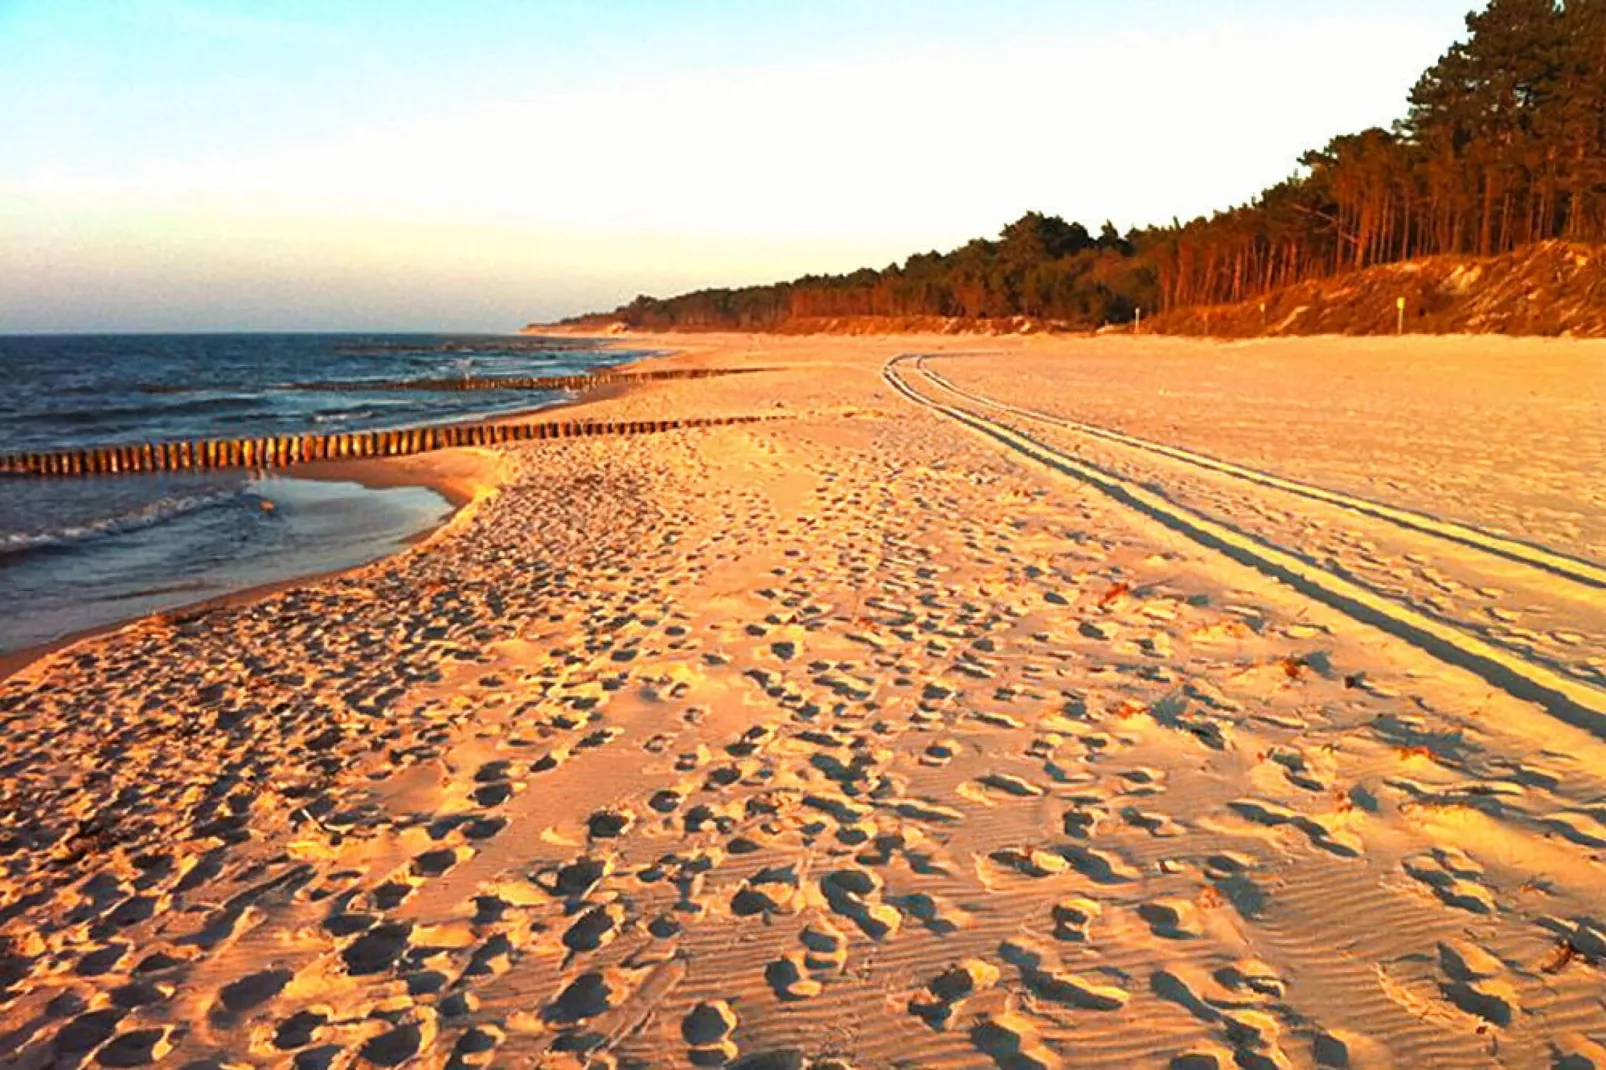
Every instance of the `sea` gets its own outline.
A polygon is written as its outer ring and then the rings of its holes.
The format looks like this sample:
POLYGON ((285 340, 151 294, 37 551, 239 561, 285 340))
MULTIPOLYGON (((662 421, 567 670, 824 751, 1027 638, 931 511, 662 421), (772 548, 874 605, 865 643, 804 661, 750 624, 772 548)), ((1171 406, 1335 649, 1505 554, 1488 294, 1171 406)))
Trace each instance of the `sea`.
MULTIPOLYGON (((0 335, 0 453, 202 437, 238 437, 414 427, 543 408, 566 400, 561 392, 520 389, 459 391, 383 388, 401 381, 568 375, 645 356, 578 339, 490 335, 350 334, 0 335)), ((264 584, 358 565, 385 555, 450 515, 449 503, 424 487, 369 488, 353 483, 298 479, 293 468, 272 474, 237 471, 47 478, 0 475, 0 654, 12 653, 82 632, 264 584)))

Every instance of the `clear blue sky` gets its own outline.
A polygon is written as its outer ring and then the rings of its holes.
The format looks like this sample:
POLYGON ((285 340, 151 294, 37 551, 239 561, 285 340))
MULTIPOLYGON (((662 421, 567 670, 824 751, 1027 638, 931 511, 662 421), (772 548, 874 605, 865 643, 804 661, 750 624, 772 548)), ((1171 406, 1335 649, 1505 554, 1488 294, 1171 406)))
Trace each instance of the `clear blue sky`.
POLYGON ((1200 214, 1243 201, 1293 170, 1298 154, 1342 133, 1398 118, 1411 83, 1461 32, 1470 0, 989 0, 385 0, 0 0, 0 330, 512 329, 527 321, 615 305, 636 295, 872 266, 988 234, 1029 208, 1125 227, 1200 214))

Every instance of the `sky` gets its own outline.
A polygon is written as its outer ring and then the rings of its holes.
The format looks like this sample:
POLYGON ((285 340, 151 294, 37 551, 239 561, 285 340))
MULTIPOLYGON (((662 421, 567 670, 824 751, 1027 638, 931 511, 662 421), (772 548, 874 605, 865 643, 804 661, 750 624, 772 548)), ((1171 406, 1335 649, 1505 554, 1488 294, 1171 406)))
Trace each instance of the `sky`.
POLYGON ((1294 171, 1300 154, 1340 134, 1400 118, 1410 86, 1464 31, 1466 0, 459 0, 0 0, 0 331, 504 330, 654 295, 873 267, 991 235, 1028 209, 1121 228, 1189 218, 1243 202, 1294 171))

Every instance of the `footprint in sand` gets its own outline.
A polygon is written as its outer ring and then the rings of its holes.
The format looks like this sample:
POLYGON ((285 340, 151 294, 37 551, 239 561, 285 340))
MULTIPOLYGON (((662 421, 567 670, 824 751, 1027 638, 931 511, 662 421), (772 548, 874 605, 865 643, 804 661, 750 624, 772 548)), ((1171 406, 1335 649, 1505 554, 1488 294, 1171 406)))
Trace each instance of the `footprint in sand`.
POLYGON ((1030 938, 1013 938, 1000 944, 1000 956, 1018 970, 1025 986, 1038 998, 1084 1010, 1112 1011, 1125 1007, 1131 995, 1119 986, 1079 974, 1065 971, 1052 948, 1030 938))
POLYGON ((440 877, 459 864, 474 856, 476 850, 466 845, 439 848, 425 852, 415 857, 411 862, 409 868, 413 876, 420 878, 435 878, 440 877))
MULTIPOLYGON (((1268 827, 1290 826, 1304 833, 1313 845, 1344 858, 1359 858, 1364 852, 1361 840, 1346 829, 1327 824, 1277 803, 1261 799, 1247 798, 1230 801, 1227 805, 1229 809, 1255 823, 1268 827)), ((1343 818, 1328 819, 1336 823, 1343 818)))
POLYGON ((847 956, 847 937, 825 918, 815 918, 800 932, 799 937, 805 948, 804 964, 807 969, 821 973, 839 973, 845 968, 847 956))
POLYGON ((1113 853, 1101 851, 1073 843, 1059 846, 1057 850, 1079 873, 1096 883, 1110 885, 1142 880, 1141 872, 1113 853))
POLYGON ((1407 874, 1428 887, 1434 895, 1447 905, 1476 914, 1487 915, 1495 913, 1496 905, 1492 893, 1476 879, 1482 875, 1482 867, 1455 849, 1436 848, 1430 852, 1411 856, 1403 860, 1402 867, 1407 874))
POLYGON ((471 793, 471 797, 477 805, 487 807, 500 805, 522 788, 522 784, 515 783, 509 779, 512 762, 503 758, 484 763, 475 771, 474 780, 476 786, 471 793))
POLYGON ((518 948, 510 934, 498 932, 487 937, 471 952, 462 972, 462 977, 497 977, 511 969, 518 948))
POLYGON ((1136 796, 1150 796, 1163 793, 1166 789, 1167 777, 1165 771, 1149 767, 1140 766, 1118 771, 1119 778, 1125 782, 1122 788, 1122 794, 1136 796))
MULTIPOLYGON (((1160 970, 1151 975, 1150 990, 1159 998, 1178 1004, 1200 1021, 1221 1027, 1225 1039, 1234 1049, 1229 1057, 1213 1045, 1195 1049, 1183 1057, 1190 1061, 1171 1065, 1226 1066, 1230 1065, 1270 1069, 1292 1066, 1291 1062, 1279 1045, 1281 1022, 1277 1015, 1264 1010, 1242 1007, 1241 999, 1232 992, 1215 989, 1213 982, 1219 982, 1223 974, 1219 969, 1214 978, 1199 977, 1191 970, 1180 966, 1173 970, 1160 970)), ((1244 980, 1255 974, 1258 983, 1267 984, 1261 967, 1246 959, 1235 967, 1244 971, 1244 980)), ((1281 1015, 1287 1010, 1279 1006, 1274 1009, 1281 1015)))
POLYGON ((579 914, 563 935, 562 943, 573 954, 593 952, 611 942, 619 933, 627 918, 625 908, 617 903, 605 903, 590 907, 579 914))
POLYGON ((1062 1065, 1057 1056, 1043 1044, 1033 1023, 1022 1015, 1011 1010, 984 1016, 970 1030, 971 1043, 1004 1070, 1052 1070, 1062 1065))
POLYGON ((114 1036, 95 1052, 95 1061, 104 1067, 130 1067, 148 1065, 162 1061, 173 1048, 172 1038, 174 1026, 158 1026, 127 1031, 114 1036))
POLYGON ((696 1066, 718 1066, 734 1060, 738 1052, 737 1046, 729 1039, 738 1024, 738 1018, 728 1002, 724 1000, 698 1002, 681 1022, 681 1033, 690 1048, 689 1059, 696 1066))
POLYGON ((214 1020, 224 1020, 251 1010, 278 995, 294 975, 291 970, 282 968, 270 968, 247 975, 227 984, 220 990, 217 1004, 213 1012, 214 1020))
POLYGON ((469 1028, 459 1035, 452 1049, 452 1057, 447 1066, 464 1066, 475 1067, 487 1065, 494 1052, 506 1040, 506 1034, 495 1024, 483 1023, 469 1028))
POLYGON ((792 951, 786 953, 766 966, 765 977, 779 999, 786 1001, 800 1001, 819 995, 824 985, 810 974, 804 952, 792 951))
POLYGON ((1277 1017, 1264 1011, 1249 1009, 1233 1009, 1224 1011, 1221 1018, 1227 1040, 1235 1049, 1235 1062, 1242 1067, 1264 1068, 1272 1070, 1293 1065, 1279 1045, 1281 1025, 1277 1017))
POLYGON ((912 893, 904 895, 887 897, 886 901, 892 904, 902 913, 919 921, 928 931, 941 935, 950 935, 966 927, 969 920, 967 915, 938 897, 925 893, 912 893))
POLYGON ((1038 879, 1062 875, 1071 869, 1071 864, 1063 854, 1050 849, 1005 847, 991 852, 987 857, 991 862, 1026 876, 1038 879))
POLYGON ((865 934, 878 941, 897 933, 901 927, 902 915, 895 907, 883 902, 870 902, 869 897, 878 894, 882 887, 882 879, 867 870, 856 867, 847 867, 828 874, 820 879, 819 886, 831 910, 854 922, 865 934))
POLYGON ((1286 989, 1286 984, 1274 967, 1258 959, 1243 959, 1219 968, 1213 974, 1216 981, 1229 991, 1242 998, 1259 999, 1282 999, 1286 989))
POLYGON ((619 1005, 628 994, 629 989, 625 974, 616 968, 607 967, 580 974, 564 986, 543 1013, 547 1021, 559 1024, 573 1024, 598 1016, 619 1005))
POLYGON ((1444 995, 1459 1008, 1499 1026, 1509 1026, 1521 1004, 1515 988, 1505 977, 1506 969, 1499 959, 1477 945, 1457 940, 1448 940, 1438 944, 1439 965, 1446 979, 1441 985, 1444 995))
POLYGON ((1284 777, 1290 784, 1305 790, 1319 793, 1328 791, 1331 786, 1331 768, 1334 764, 1330 758, 1323 762, 1324 769, 1320 771, 1314 768, 1313 761, 1304 751, 1277 747, 1269 753, 1268 758, 1282 769, 1284 777))
POLYGON ((660 789, 649 798, 648 803, 649 808, 660 814, 673 814, 684 802, 687 792, 681 788, 672 788, 660 789))
POLYGON ((1592 848, 1606 848, 1606 824, 1590 813, 1583 811, 1565 811, 1549 814, 1542 822, 1553 831, 1570 841, 1581 846, 1592 848))
POLYGON ((772 724, 757 724, 748 728, 736 742, 726 746, 725 751, 733 757, 746 757, 755 753, 774 738, 776 733, 776 726, 772 724))
POLYGON ((556 898, 575 900, 584 898, 604 879, 612 873, 614 866, 613 859, 606 857, 580 856, 558 867, 538 872, 531 878, 535 884, 556 898))
POLYGON ((571 753, 569 747, 553 747, 543 755, 532 762, 530 768, 531 773, 537 774, 553 770, 568 760, 571 753))
POLYGON ((1073 805, 1063 813, 1063 828, 1066 834, 1081 839, 1090 839, 1097 830, 1099 826, 1109 815, 1109 811, 1102 796, 1084 794, 1071 796, 1069 800, 1073 805))
POLYGON ((273 1047, 281 1051, 289 1051, 307 1047, 316 1042, 333 1017, 333 1008, 319 1005, 301 1009, 279 1023, 275 1029, 272 1038, 273 1047))
POLYGON ((997 967, 980 959, 964 960, 944 970, 929 981, 926 987, 909 998, 908 1013, 920 1018, 933 1028, 940 1030, 947 1028, 959 1007, 966 998, 996 985, 1001 975, 997 967))
POLYGON ((799 879, 795 866, 787 865, 761 870, 748 879, 732 897, 730 906, 733 914, 744 917, 760 914, 769 915, 796 911, 797 905, 799 879))
POLYGON ((360 1059, 378 1066, 402 1066, 432 1048, 436 1034, 434 1016, 425 1008, 415 1008, 409 1019, 398 1022, 388 1030, 368 1039, 359 1050, 360 1059))
POLYGON ((622 836, 634 825, 635 817, 629 810, 606 808, 594 812, 587 818, 587 828, 589 837, 594 840, 612 839, 622 836))
POLYGON ((1039 797, 1045 794, 1045 789, 1023 778, 1010 774, 993 772, 980 777, 977 782, 983 787, 1003 794, 1019 798, 1039 797))
POLYGON ((1204 934, 1196 907, 1188 900, 1177 898, 1166 898, 1139 905, 1136 911, 1156 935, 1167 939, 1182 940, 1199 938, 1204 934))
POLYGON ((1157 838, 1168 838, 1177 836, 1185 832, 1184 828, 1166 815, 1143 811, 1133 805, 1120 809, 1120 816, 1126 824, 1143 830, 1157 838))
POLYGON ((1100 917, 1103 910, 1097 901, 1085 898, 1074 897, 1061 900, 1053 906, 1051 913, 1055 926, 1054 935, 1057 939, 1073 942, 1088 942, 1090 938, 1089 929, 1093 921, 1100 917))
POLYGON ((412 926, 407 923, 387 923, 378 925, 364 933, 342 950, 341 956, 348 973, 353 976, 366 976, 388 971, 400 958, 410 945, 412 926))

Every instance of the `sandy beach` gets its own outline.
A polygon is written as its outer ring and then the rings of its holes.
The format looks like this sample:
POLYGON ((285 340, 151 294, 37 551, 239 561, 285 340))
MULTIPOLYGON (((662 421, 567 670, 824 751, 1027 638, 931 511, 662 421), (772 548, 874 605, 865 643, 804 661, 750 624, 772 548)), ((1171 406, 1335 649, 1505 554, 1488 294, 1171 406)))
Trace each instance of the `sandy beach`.
POLYGON ((764 414, 766 423, 428 454, 344 475, 443 486, 461 507, 452 520, 400 554, 362 568, 130 624, 47 653, 0 683, 0 1065, 225 1066, 1269 1067, 1606 1066, 1606 343, 1502 338, 1294 339, 1245 343, 1106 337, 629 335, 629 347, 673 351, 644 366, 764 368, 753 374, 655 383, 581 402, 573 415, 618 420, 764 414))

